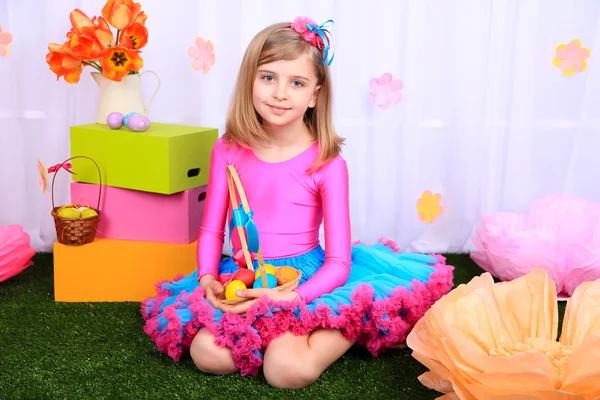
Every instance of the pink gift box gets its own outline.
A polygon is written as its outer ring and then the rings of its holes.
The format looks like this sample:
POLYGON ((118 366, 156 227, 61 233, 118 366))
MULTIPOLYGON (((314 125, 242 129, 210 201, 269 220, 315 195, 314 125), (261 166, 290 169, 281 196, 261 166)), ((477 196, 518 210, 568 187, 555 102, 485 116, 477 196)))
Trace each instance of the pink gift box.
MULTIPOLYGON (((103 185, 99 209, 101 214, 96 237, 102 238, 171 243, 188 244, 196 240, 203 217, 207 185, 168 195, 163 194, 139 191, 103 185)), ((86 183, 71 182, 71 202, 96 208, 98 197, 99 185, 86 183)))

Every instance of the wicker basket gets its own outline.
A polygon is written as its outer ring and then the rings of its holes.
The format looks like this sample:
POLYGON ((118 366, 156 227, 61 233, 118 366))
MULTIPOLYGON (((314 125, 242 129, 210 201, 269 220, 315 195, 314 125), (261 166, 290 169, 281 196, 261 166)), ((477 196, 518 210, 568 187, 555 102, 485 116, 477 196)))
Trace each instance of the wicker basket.
POLYGON ((51 214, 54 220, 57 235, 57 239, 59 243, 70 245, 82 245, 90 243, 94 240, 99 222, 101 213, 99 209, 102 187, 101 172, 96 162, 90 158, 85 156, 74 156, 64 161, 58 168, 52 180, 52 209, 51 214), (58 215, 59 210, 68 206, 62 206, 56 207, 54 200, 54 184, 56 176, 64 164, 71 160, 78 158, 85 158, 93 162, 98 170, 99 178, 99 185, 98 199, 96 208, 88 207, 96 211, 97 215, 86 218, 65 218, 58 215))
MULTIPOLYGON (((238 201, 236 194, 236 187, 241 200, 245 213, 250 213, 250 208, 245 193, 238 175, 234 167, 230 164, 227 169, 228 183, 231 203, 234 211, 239 211, 238 201)), ((244 234, 244 228, 238 224, 235 228, 239 236, 243 253, 246 261, 246 265, 250 270, 254 271, 253 264, 248 245, 249 240, 247 240, 244 234)), ((262 287, 268 287, 266 277, 265 265, 261 250, 258 241, 258 236, 253 241, 253 245, 256 246, 255 251, 262 281, 262 287)), ((302 275, 300 270, 295 269, 298 273, 295 279, 272 289, 282 292, 289 292, 294 290, 298 285, 302 275)), ((229 300, 225 298, 225 289, 219 299, 222 304, 233 305, 243 303, 252 299, 240 298, 229 300)), ((226 289, 232 278, 223 285, 226 289)))

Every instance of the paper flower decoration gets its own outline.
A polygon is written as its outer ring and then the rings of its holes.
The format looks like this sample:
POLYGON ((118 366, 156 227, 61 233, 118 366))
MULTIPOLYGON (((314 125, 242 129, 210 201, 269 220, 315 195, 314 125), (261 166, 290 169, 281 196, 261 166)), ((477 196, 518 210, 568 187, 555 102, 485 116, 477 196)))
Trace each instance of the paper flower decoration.
POLYGON ((46 169, 43 165, 39 159, 37 162, 37 167, 39 175, 39 183, 42 188, 42 194, 47 190, 47 174, 55 173, 61 168, 74 175, 77 175, 71 170, 72 166, 72 163, 57 164, 50 167, 46 170, 46 169))
POLYGON ((442 206, 440 205, 441 199, 441 194, 438 193, 434 194, 429 190, 426 190, 422 195, 420 199, 417 200, 417 210, 420 220, 429 223, 435 223, 436 218, 440 216, 443 210, 442 206))
POLYGON ((430 370, 419 377, 419 381, 428 388, 447 394, 443 398, 469 400, 512 399, 555 399, 597 399, 600 395, 600 281, 582 283, 568 301, 560 338, 557 342, 558 324, 558 311, 555 285, 544 270, 538 269, 518 279, 496 284, 489 273, 476 277, 467 284, 459 286, 436 302, 415 325, 405 342, 413 351, 413 357, 430 370))
POLYGON ((8 56, 10 53, 10 49, 9 45, 12 41, 13 39, 12 35, 8 32, 4 31, 2 31, 2 27, 0 24, 0 57, 3 56, 8 56))
POLYGON ((214 52, 214 47, 211 41, 206 41, 201 37, 197 37, 195 41, 195 46, 189 47, 188 52, 189 56, 193 59, 192 66, 193 70, 198 70, 202 69, 205 74, 209 72, 216 60, 214 52))
POLYGON ((30 237, 23 229, 21 225, 15 225, 0 226, 0 283, 15 276, 20 273, 33 264, 31 260, 36 251, 31 246, 30 241, 30 237))
POLYGON ((400 79, 393 79, 392 73, 385 73, 379 78, 374 78, 370 80, 369 87, 369 99, 382 109, 387 109, 390 105, 398 103, 401 99, 400 91, 403 85, 400 79))
POLYGON ((553 65, 561 70, 564 76, 571 76, 575 72, 582 72, 586 69, 587 65, 585 60, 590 57, 590 50, 587 48, 581 48, 581 40, 575 39, 570 41, 567 45, 563 44, 558 45, 556 49, 556 55, 553 61, 553 65))
POLYGON ((471 258, 483 269, 501 280, 510 280, 521 276, 537 268, 544 268, 557 285, 557 292, 563 296, 570 296, 578 285, 583 282, 600 278, 600 203, 561 194, 552 194, 534 201, 527 212, 523 214, 500 212, 482 216, 482 226, 476 229, 476 235, 472 239, 477 251, 471 253, 471 258))
POLYGON ((41 192, 44 193, 47 189, 47 176, 46 169, 43 165, 39 159, 37 162, 37 167, 39 175, 39 178, 38 183, 40 184, 41 188, 41 192))

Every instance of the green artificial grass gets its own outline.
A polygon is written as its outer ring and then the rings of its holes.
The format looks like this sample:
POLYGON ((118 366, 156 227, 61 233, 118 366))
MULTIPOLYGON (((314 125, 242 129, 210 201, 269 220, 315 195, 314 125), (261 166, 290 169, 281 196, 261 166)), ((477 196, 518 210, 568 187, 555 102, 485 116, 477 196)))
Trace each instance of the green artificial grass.
MULTIPOLYGON (((158 351, 142 330, 143 320, 139 311, 139 303, 55 303, 53 297, 53 263, 51 254, 37 254, 33 260, 35 264, 19 275, 0 284, 0 399, 231 399, 348 399, 369 398, 418 400, 435 398, 440 395, 423 387, 416 378, 426 369, 411 357, 410 349, 388 351, 376 359, 363 348, 355 347, 329 368, 315 384, 301 390, 285 391, 271 388, 260 373, 257 377, 225 376, 210 376, 199 372, 189 358, 177 363, 158 351)), ((455 284, 465 283, 483 271, 465 255, 448 255, 447 263, 456 267, 455 284)))

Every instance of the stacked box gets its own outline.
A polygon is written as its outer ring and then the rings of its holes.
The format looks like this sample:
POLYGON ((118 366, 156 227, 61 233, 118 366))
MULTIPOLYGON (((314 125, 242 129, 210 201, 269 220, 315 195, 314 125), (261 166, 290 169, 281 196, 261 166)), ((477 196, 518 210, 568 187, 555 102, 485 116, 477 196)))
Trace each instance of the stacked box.
POLYGON ((95 240, 82 246, 63 245, 57 242, 54 247, 54 280, 56 301, 141 301, 146 297, 155 293, 154 284, 158 281, 193 272, 196 268, 196 238, 203 216, 209 172, 210 154, 218 136, 218 129, 170 124, 154 123, 146 132, 136 132, 123 128, 114 130, 103 124, 90 124, 70 127, 71 156, 85 156, 94 160, 100 169, 100 177, 94 163, 82 157, 71 161, 75 173, 71 185, 71 202, 96 208, 97 204, 101 214, 95 240))

